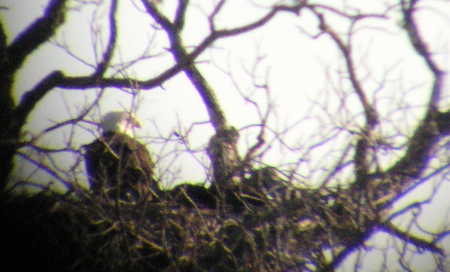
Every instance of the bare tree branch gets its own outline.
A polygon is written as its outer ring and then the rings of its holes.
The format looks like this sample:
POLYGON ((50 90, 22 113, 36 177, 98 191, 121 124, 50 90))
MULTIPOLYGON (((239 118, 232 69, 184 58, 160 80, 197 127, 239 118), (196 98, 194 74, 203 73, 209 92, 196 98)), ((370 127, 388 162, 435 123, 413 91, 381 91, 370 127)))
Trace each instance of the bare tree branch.
POLYGON ((408 243, 410 243, 417 247, 421 249, 425 249, 439 254, 444 255, 444 252, 442 248, 440 248, 433 243, 435 242, 429 242, 425 240, 418 237, 412 236, 411 234, 403 232, 390 223, 385 223, 387 224, 380 224, 379 227, 384 231, 390 234, 392 234, 398 238, 408 243))
POLYGON ((20 34, 7 49, 8 58, 8 62, 2 65, 2 71, 9 73, 14 73, 23 63, 26 57, 28 56, 42 44, 55 34, 56 30, 65 22, 66 6, 67 0, 51 0, 44 12, 44 16, 38 19, 20 34))
POLYGON ((432 58, 432 54, 429 50, 426 42, 422 39, 415 21, 413 17, 416 9, 416 5, 419 1, 415 0, 411 0, 409 4, 405 3, 405 0, 401 0, 403 16, 404 27, 406 30, 410 40, 411 44, 418 54, 422 56, 427 64, 429 68, 434 75, 434 81, 433 88, 431 93, 429 105, 430 109, 432 108, 437 109, 439 100, 441 96, 444 73, 438 66, 432 58))
POLYGON ((107 44, 107 47, 103 55, 103 57, 96 70, 94 75, 92 76, 95 78, 102 77, 107 69, 113 55, 115 47, 116 47, 117 33, 117 25, 115 17, 116 16, 117 8, 117 0, 112 0, 111 3, 109 18, 110 27, 110 31, 109 40, 107 44))

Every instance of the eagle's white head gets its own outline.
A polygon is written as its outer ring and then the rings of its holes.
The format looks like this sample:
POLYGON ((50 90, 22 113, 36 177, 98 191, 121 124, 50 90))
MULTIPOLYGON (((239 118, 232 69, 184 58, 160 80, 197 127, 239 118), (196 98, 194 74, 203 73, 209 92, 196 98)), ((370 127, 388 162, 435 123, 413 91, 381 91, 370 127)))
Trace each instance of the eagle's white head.
POLYGON ((104 133, 111 132, 126 134, 130 136, 134 137, 134 129, 142 127, 139 121, 135 119, 133 115, 127 112, 123 111, 113 111, 106 114, 101 121, 100 125, 104 133))

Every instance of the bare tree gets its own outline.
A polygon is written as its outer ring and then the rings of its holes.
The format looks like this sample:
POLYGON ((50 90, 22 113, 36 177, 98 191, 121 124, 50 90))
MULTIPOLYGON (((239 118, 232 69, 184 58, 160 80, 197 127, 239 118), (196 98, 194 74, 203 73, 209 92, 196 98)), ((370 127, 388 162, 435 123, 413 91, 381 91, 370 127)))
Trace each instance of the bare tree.
MULTIPOLYGON (((145 18, 147 25, 138 26, 147 34, 144 53, 129 59, 122 58, 122 48, 127 46, 121 36, 123 23, 127 20, 123 1, 50 0, 41 15, 9 43, 4 25, 1 30, 0 68, 0 128, 0 189, 2 193, 2 213, 12 219, 11 228, 22 221, 11 215, 12 205, 29 208, 29 201, 13 201, 11 189, 32 180, 11 184, 15 156, 34 164, 68 189, 66 195, 50 194, 46 183, 40 184, 50 204, 41 206, 45 221, 49 218, 61 226, 59 234, 77 249, 79 259, 61 253, 72 270, 151 271, 363 271, 370 267, 376 271, 421 270, 425 261, 430 272, 448 270, 448 205, 443 196, 448 188, 448 135, 450 131, 450 114, 447 95, 448 40, 450 17, 439 9, 449 8, 449 1, 403 0, 379 2, 322 4, 318 1, 250 1, 132 0, 134 12, 145 18), (159 167, 159 182, 174 183, 181 180, 174 161, 188 153, 207 172, 205 184, 181 184, 160 194, 156 200, 133 203, 107 200, 92 194, 79 183, 83 176, 83 148, 76 136, 79 129, 96 136, 95 120, 107 93, 117 91, 130 97, 131 105, 125 110, 136 111, 146 108, 141 99, 149 91, 164 87, 174 81, 181 74, 197 92, 206 111, 208 120, 183 125, 183 118, 167 135, 155 121, 153 136, 143 139, 160 149, 151 150, 159 162, 171 157, 168 163, 159 167), (251 64, 244 62, 237 68, 234 56, 228 55, 225 65, 214 57, 214 52, 228 46, 227 39, 237 39, 275 25, 278 18, 284 18, 306 45, 298 50, 307 52, 306 42, 323 50, 320 74, 324 84, 312 90, 297 111, 288 113, 294 121, 286 122, 278 118, 276 83, 272 83, 271 68, 284 59, 267 64, 262 43, 257 45, 251 64), (43 45, 51 45, 87 67, 85 75, 71 74, 62 69, 50 72, 14 102, 15 78, 26 65, 25 61, 43 45), (91 93, 81 105, 74 105, 70 99, 65 99, 68 117, 58 121, 35 134, 27 133, 26 124, 45 97, 59 90, 91 93), (246 104, 257 117, 241 128, 229 122, 213 78, 201 66, 206 63, 222 73, 237 98, 235 103, 246 104), (422 84, 410 83, 411 75, 402 75, 402 57, 393 57, 394 61, 379 60, 377 39, 389 40, 394 37, 399 40, 399 47, 408 49, 419 70, 429 74, 429 81, 422 84), (66 18, 78 12, 91 15, 90 25, 93 59, 81 58, 63 33, 72 22, 66 18), (192 144, 195 127, 210 125, 214 134, 199 147, 192 144), (439 18, 442 37, 430 36, 423 14, 439 18), (230 9, 242 7, 244 2, 252 8, 244 23, 234 23, 230 9), (190 25, 200 13, 205 34, 192 43, 190 25), (39 140, 55 132, 63 139, 63 147, 54 148, 39 140), (68 168, 60 168, 58 155, 73 158, 68 168), (272 157, 280 157, 278 165, 268 163, 272 157), (151 75, 145 69, 152 65, 151 75)), ((306 73, 313 78, 313 65, 307 65, 306 73)), ((298 92, 311 86, 297 86, 298 92)))

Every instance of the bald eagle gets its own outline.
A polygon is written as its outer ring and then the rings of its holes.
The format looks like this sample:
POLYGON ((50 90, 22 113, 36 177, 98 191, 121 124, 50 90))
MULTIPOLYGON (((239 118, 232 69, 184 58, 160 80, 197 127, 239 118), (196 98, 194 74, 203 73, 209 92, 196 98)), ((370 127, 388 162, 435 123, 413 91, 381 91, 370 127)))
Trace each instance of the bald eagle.
POLYGON ((84 146, 86 151, 85 156, 86 168, 90 185, 94 194, 106 197, 115 200, 121 199, 127 201, 156 200, 160 194, 160 190, 156 181, 153 176, 154 165, 149 152, 145 146, 134 138, 134 129, 141 127, 140 124, 130 113, 122 111, 113 111, 105 115, 100 124, 103 134, 97 139, 91 143, 84 146))

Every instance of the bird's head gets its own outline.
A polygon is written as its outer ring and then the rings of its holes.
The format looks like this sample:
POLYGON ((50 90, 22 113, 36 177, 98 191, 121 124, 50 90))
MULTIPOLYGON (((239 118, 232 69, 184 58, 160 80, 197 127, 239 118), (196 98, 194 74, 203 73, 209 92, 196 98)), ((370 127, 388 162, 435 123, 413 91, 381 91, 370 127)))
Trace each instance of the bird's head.
POLYGON ((106 114, 101 121, 100 125, 104 133, 111 132, 126 134, 130 136, 134 137, 134 129, 142 127, 139 121, 135 119, 133 115, 127 112, 123 111, 113 111, 106 114))

